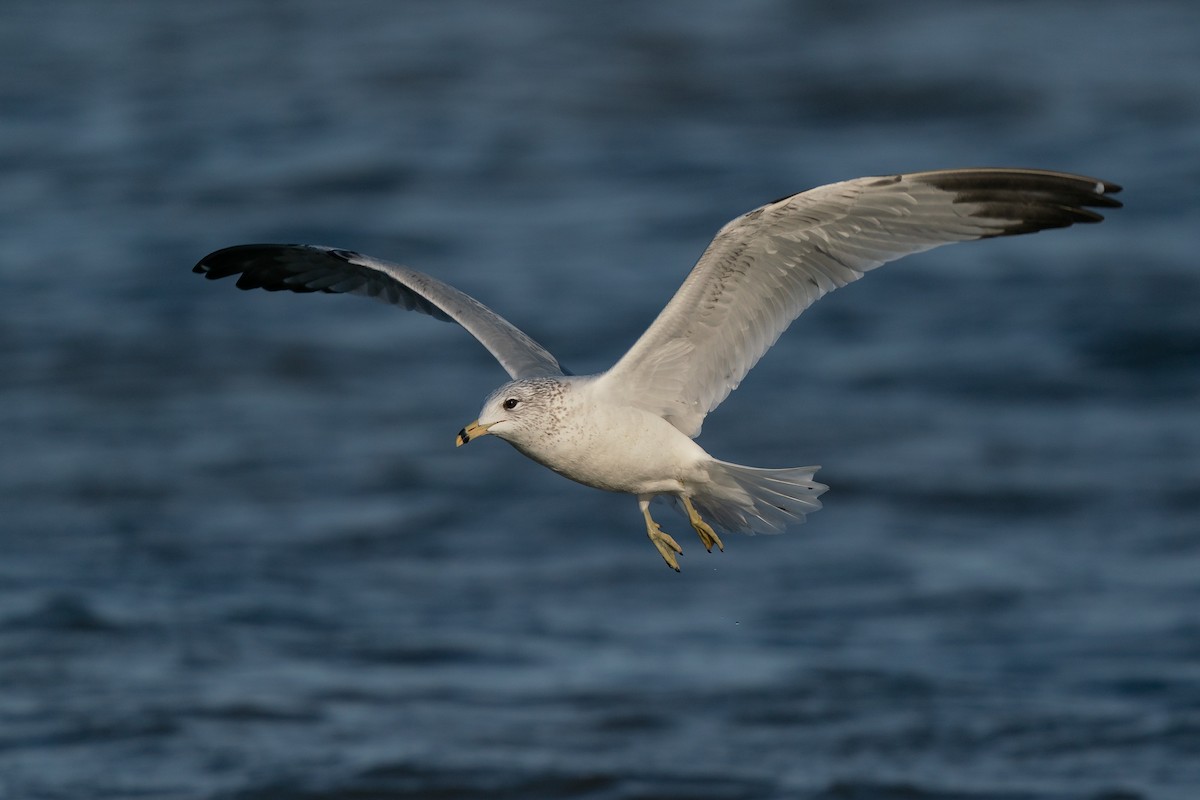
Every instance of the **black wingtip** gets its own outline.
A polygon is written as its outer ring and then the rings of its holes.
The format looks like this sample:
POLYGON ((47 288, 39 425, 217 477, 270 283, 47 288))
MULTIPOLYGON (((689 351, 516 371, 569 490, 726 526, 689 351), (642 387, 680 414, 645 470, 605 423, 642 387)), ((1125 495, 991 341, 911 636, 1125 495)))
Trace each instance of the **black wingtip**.
POLYGON ((231 246, 214 251, 203 257, 192 269, 193 273, 205 275, 206 278, 215 280, 238 274, 257 264, 276 262, 282 252, 300 249, 311 249, 308 245, 263 243, 265 244, 247 244, 231 246))
POLYGON ((347 262, 354 262, 363 258, 361 254, 357 252, 346 249, 335 248, 324 251, 329 255, 347 262))
POLYGON ((976 168, 920 173, 913 179, 954 194, 953 202, 975 205, 970 216, 1008 222, 997 225, 996 229, 982 238, 1020 234, 1078 224, 1097 223, 1104 219, 1103 215, 1091 209, 1118 209, 1124 205, 1112 195, 1123 189, 1115 183, 1080 175, 1042 170, 998 168, 976 168))

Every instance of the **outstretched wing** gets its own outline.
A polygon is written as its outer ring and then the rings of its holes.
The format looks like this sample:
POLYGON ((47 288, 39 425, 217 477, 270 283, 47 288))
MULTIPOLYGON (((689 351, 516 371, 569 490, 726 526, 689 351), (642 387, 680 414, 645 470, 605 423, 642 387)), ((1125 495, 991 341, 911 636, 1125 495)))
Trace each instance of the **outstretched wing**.
POLYGON ((260 288, 271 291, 350 293, 372 297, 443 320, 456 322, 474 336, 500 363, 512 378, 561 375, 565 372, 550 353, 526 334, 474 298, 421 272, 346 250, 309 245, 251 244, 224 248, 203 258, 192 270, 212 280, 240 274, 236 285, 242 289, 260 288))
POLYGON ((670 302, 638 341, 602 378, 606 389, 641 407, 659 413, 687 435, 696 436, 706 415, 726 397, 794 319, 821 296, 861 277, 866 272, 894 259, 949 243, 1025 233, 1103 219, 1088 207, 1121 207, 1109 194, 1121 190, 1115 184, 1077 175, 1026 169, 960 169, 863 178, 827 185, 765 205, 731 221, 721 229, 670 302))

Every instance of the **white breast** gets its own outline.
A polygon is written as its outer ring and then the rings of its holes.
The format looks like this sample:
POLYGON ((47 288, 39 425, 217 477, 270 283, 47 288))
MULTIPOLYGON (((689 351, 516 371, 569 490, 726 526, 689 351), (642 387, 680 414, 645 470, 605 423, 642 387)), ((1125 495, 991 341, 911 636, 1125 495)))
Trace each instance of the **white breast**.
POLYGON ((712 460, 706 452, 671 424, 652 412, 622 404, 614 404, 588 390, 589 386, 580 382, 568 392, 557 425, 539 440, 513 444, 525 455, 572 480, 603 490, 636 494, 680 492, 684 482, 703 473, 696 465, 712 460))

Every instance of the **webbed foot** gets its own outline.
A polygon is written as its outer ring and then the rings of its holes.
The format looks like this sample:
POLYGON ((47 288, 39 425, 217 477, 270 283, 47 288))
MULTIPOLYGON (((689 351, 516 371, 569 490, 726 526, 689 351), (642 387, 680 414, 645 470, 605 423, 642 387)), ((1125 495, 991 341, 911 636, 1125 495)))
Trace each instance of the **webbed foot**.
POLYGON ((681 571, 676 555, 682 553, 682 549, 673 537, 662 531, 658 524, 652 519, 649 513, 649 506, 650 496, 639 496, 639 505, 646 522, 648 536, 667 565, 676 572, 681 571))
POLYGON ((723 543, 712 527, 701 518, 688 497, 681 496, 682 503, 688 515, 690 523, 699 536, 707 551, 710 552, 714 545, 723 552, 723 543))
POLYGON ((656 523, 650 522, 648 529, 650 539, 668 566, 677 572, 681 571, 675 554, 682 554, 682 549, 672 536, 662 531, 656 523))

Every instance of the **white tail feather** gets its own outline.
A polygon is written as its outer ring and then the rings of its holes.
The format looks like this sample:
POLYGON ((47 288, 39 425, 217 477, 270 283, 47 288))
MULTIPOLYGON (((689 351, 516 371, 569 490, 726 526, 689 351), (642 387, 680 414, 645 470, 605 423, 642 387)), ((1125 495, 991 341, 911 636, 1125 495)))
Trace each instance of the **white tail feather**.
POLYGON ((804 523, 805 515, 823 507, 818 499, 829 487, 813 480, 817 466, 777 469, 760 469, 715 460, 708 465, 709 481, 690 497, 698 511, 713 526, 724 531, 748 533, 780 533, 789 525, 804 523))

